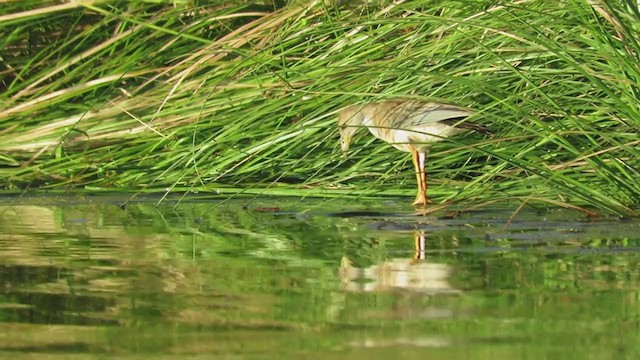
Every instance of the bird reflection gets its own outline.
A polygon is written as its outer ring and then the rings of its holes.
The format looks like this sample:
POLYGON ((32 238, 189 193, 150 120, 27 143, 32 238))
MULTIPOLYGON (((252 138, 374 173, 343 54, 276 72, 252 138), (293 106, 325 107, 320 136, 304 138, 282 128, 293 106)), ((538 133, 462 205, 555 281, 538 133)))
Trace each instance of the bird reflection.
POLYGON ((417 230, 414 234, 414 255, 410 258, 394 258, 366 267, 360 267, 354 266, 351 260, 346 256, 342 258, 340 269, 341 282, 343 290, 358 292, 375 292, 396 290, 400 289, 435 294, 446 294, 460 292, 448 282, 453 269, 450 265, 446 264, 427 261, 427 233, 417 230))
POLYGON ((414 251, 415 249, 414 256, 414 263, 416 263, 420 260, 426 260, 426 245, 427 247, 426 236, 424 231, 418 231, 414 233, 414 251))

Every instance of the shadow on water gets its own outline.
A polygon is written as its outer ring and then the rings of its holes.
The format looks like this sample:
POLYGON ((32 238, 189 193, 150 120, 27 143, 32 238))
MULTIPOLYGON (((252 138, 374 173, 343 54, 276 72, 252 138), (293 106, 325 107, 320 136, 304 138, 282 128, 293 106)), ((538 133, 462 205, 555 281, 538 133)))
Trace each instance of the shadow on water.
POLYGON ((638 358, 637 331, 640 309, 639 221, 589 220, 569 211, 522 212, 508 224, 512 209, 462 213, 455 217, 437 213, 417 217, 402 201, 378 203, 267 198, 248 204, 240 200, 223 202, 200 199, 155 205, 156 198, 123 205, 119 199, 106 197, 68 198, 5 198, 0 207, 0 352, 4 356, 134 355, 175 356, 207 354, 228 357, 382 358, 392 356, 406 358, 515 358, 527 354, 534 358, 638 358))

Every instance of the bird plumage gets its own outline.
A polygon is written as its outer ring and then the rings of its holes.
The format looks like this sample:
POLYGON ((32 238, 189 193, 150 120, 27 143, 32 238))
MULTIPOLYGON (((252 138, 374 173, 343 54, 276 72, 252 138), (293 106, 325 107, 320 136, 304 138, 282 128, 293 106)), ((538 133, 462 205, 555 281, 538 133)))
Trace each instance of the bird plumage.
POLYGON ((490 131, 483 125, 462 121, 474 113, 470 110, 451 105, 419 101, 404 101, 392 100, 381 102, 349 106, 340 111, 338 123, 340 130, 343 151, 347 151, 352 137, 359 128, 367 127, 373 135, 403 151, 410 152, 409 145, 411 144, 418 148, 428 149, 431 143, 439 141, 465 130, 471 130, 486 133, 490 131))

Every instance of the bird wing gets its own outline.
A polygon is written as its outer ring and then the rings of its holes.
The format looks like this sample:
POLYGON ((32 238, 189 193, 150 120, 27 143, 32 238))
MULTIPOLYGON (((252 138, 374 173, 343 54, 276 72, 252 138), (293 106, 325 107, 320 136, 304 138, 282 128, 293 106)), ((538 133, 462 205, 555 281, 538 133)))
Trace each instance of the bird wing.
POLYGON ((458 107, 444 104, 417 102, 404 103, 403 106, 397 106, 389 110, 392 118, 391 124, 396 128, 404 128, 406 129, 418 127, 444 121, 448 119, 455 119, 460 120, 473 114, 471 111, 458 107))

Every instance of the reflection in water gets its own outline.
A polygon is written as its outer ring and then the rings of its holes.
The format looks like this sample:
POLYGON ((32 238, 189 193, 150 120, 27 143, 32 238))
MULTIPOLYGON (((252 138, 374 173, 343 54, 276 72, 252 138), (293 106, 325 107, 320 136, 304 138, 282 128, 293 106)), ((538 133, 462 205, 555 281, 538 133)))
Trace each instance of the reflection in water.
POLYGON ((402 207, 378 209, 375 204, 347 214, 338 212, 354 203, 337 203, 333 209, 321 202, 323 212, 302 212, 301 200, 267 199, 253 211, 242 202, 203 202, 154 206, 155 201, 131 203, 123 210, 115 200, 92 198, 88 199, 31 199, 0 203, 0 357, 73 357, 155 356, 171 354, 177 357, 232 357, 299 358, 311 354, 353 358, 390 357, 412 358, 443 357, 426 351, 444 351, 461 359, 469 356, 464 347, 472 348, 474 359, 513 358, 529 352, 532 358, 563 355, 558 343, 572 345, 570 355, 595 358, 639 358, 636 335, 628 330, 640 315, 640 242, 637 222, 584 222, 546 214, 543 220, 535 212, 504 226, 510 214, 476 213, 467 217, 445 218, 405 216, 402 207), (406 230, 417 228, 413 250, 406 230))
POLYGON ((423 231, 419 231, 414 234, 414 246, 415 250, 413 258, 397 258, 388 260, 363 268, 354 267, 347 257, 343 257, 340 266, 340 276, 343 289, 349 291, 376 292, 394 290, 404 290, 417 291, 430 294, 450 294, 460 292, 450 285, 448 280, 452 272, 452 266, 445 264, 426 261, 427 247, 427 234, 423 231))
POLYGON ((414 260, 418 261, 419 260, 425 260, 427 253, 427 237, 424 231, 417 231, 414 235, 414 260))

